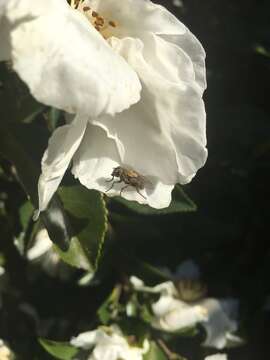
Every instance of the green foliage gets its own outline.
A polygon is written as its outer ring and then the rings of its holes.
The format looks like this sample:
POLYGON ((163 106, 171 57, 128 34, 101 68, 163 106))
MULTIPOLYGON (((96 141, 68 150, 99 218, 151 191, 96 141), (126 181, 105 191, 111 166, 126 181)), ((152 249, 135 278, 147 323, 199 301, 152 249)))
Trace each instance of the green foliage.
POLYGON ((41 338, 39 338, 39 342, 45 350, 55 358, 57 359, 64 360, 72 360, 79 350, 71 345, 67 342, 58 342, 45 339, 41 338))
POLYGON ((121 197, 116 197, 116 201, 122 204, 129 209, 141 215, 162 215, 178 213, 185 212, 192 212, 197 210, 197 206, 189 197, 184 191, 180 185, 177 185, 173 191, 172 196, 172 201, 169 207, 162 209, 154 209, 147 205, 142 205, 136 202, 132 201, 128 201, 121 197))
POLYGON ((144 360, 168 360, 167 356, 164 353, 157 344, 153 341, 150 344, 150 348, 148 352, 144 357, 144 360))
POLYGON ((158 340, 159 346, 156 342, 152 341, 150 344, 150 348, 148 353, 144 356, 144 360, 188 360, 176 353, 171 352, 167 347, 165 343, 161 340, 158 340))
POLYGON ((22 122, 27 123, 31 122, 34 118, 44 110, 45 106, 37 102, 31 95, 27 87, 19 78, 13 70, 12 70, 10 65, 2 62, 0 65, 0 81, 2 85, 2 88, 0 92, 0 104, 4 104, 4 106, 0 106, 0 115, 1 121, 8 122, 22 122))
POLYGON ((70 216, 73 227, 76 233, 75 234, 79 241, 80 245, 89 261, 91 267, 94 271, 97 269, 98 263, 102 254, 102 250, 108 225, 107 214, 107 210, 102 195, 96 191, 87 189, 81 186, 71 186, 69 187, 61 187, 59 190, 59 194, 65 209, 70 216))
MULTIPOLYGON (((0 120, 0 153, 6 158, 14 164, 14 175, 20 182, 35 208, 38 206, 37 187, 38 178, 40 173, 40 158, 45 146, 41 150, 42 144, 47 143, 44 139, 44 132, 41 126, 33 124, 13 123, 4 123, 0 120)), ((54 196, 49 205, 47 210, 42 212, 40 216, 51 238, 61 249, 66 250, 68 249, 70 237, 70 226, 64 213, 63 208, 57 196, 54 196)))
POLYGON ((108 325, 110 321, 114 320, 117 316, 120 309, 119 299, 121 294, 121 286, 116 286, 113 290, 112 292, 102 305, 100 307, 97 312, 99 319, 103 325, 108 325))
POLYGON ((63 261, 70 265, 75 267, 80 268, 87 270, 92 271, 92 268, 84 251, 79 241, 75 236, 71 240, 70 245, 68 251, 63 251, 55 245, 54 244, 54 249, 58 254, 63 261))
POLYGON ((20 224, 21 224, 23 231, 27 231, 26 230, 32 218, 34 210, 33 206, 30 201, 26 201, 19 209, 20 224))

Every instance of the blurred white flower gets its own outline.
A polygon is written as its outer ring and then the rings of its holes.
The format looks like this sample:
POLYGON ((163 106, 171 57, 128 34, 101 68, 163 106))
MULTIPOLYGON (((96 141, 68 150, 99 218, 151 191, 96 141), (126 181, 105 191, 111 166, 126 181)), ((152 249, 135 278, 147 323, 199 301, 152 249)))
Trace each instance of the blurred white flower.
POLYGON ((238 313, 239 301, 235 299, 231 298, 221 299, 214 299, 208 298, 201 301, 201 306, 207 310, 208 316, 208 321, 202 324, 206 331, 206 339, 203 344, 209 347, 214 347, 218 349, 222 349, 231 344, 238 345, 242 344, 243 340, 239 337, 233 334, 238 328, 238 313))
POLYGON ((173 0, 173 5, 176 7, 182 8, 184 5, 182 0, 173 0))
POLYGON ((227 355, 225 354, 214 354, 209 356, 208 356, 204 359, 207 360, 227 360, 227 355))
MULTIPOLYGON (((136 291, 142 291, 152 293, 161 293, 159 300, 152 304, 152 310, 154 315, 154 319, 151 324, 157 328, 169 332, 173 332, 194 326, 199 323, 203 326, 206 332, 206 339, 203 345, 220 349, 224 348, 231 342, 235 344, 242 344, 242 339, 232 333, 237 330, 238 326, 237 318, 238 308, 238 301, 230 298, 222 299, 206 298, 199 300, 186 302, 179 298, 181 294, 172 281, 159 284, 153 287, 146 287, 143 282, 135 277, 131 277, 130 281, 136 291)), ((192 292, 192 283, 189 283, 187 289, 190 295, 192 292)), ((197 295, 199 288, 195 282, 195 295, 197 295)))
POLYGON ((148 352, 149 348, 149 342, 145 340, 142 348, 130 345, 118 327, 114 325, 110 327, 101 327, 96 330, 86 332, 82 333, 76 337, 72 338, 70 342, 73 346, 87 350, 91 350, 91 354, 87 360, 120 360, 118 359, 127 360, 143 360, 143 355, 148 352))
POLYGON ((43 228, 37 232, 34 242, 33 246, 28 249, 27 254, 27 259, 32 262, 36 262, 36 263, 40 264, 44 271, 49 275, 54 277, 58 277, 64 280, 68 278, 71 274, 72 268, 67 266, 66 264, 62 262, 59 256, 53 248, 53 244, 49 237, 47 230, 43 228))
POLYGON ((155 316, 155 318, 152 323, 154 327, 170 332, 172 332, 190 327, 194 327, 197 323, 207 321, 208 319, 208 313, 206 309, 198 304, 194 305, 190 305, 178 299, 176 299, 169 295, 161 295, 160 299, 152 305, 152 309, 155 316))
POLYGON ((6 283, 6 279, 5 268, 1 266, 0 267, 0 309, 2 306, 2 294, 1 294, 2 292, 5 288, 6 283))
POLYGON ((52 248, 53 244, 49 237, 47 230, 44 228, 37 232, 33 246, 28 249, 27 254, 27 258, 29 261, 33 261, 40 258, 41 257, 48 253, 52 248))
MULTIPOLYGON (((1 338, 0 340, 0 359, 3 360, 12 360, 14 358, 13 355, 12 351, 10 349, 4 342, 1 338)), ((1 2, 0 4, 1 6, 1 2)))
POLYGON ((152 287, 148 286, 145 285, 143 281, 135 276, 131 276, 130 278, 130 282, 136 291, 146 292, 151 293, 159 293, 168 295, 172 296, 177 295, 177 290, 174 285, 171 281, 164 282, 152 287))

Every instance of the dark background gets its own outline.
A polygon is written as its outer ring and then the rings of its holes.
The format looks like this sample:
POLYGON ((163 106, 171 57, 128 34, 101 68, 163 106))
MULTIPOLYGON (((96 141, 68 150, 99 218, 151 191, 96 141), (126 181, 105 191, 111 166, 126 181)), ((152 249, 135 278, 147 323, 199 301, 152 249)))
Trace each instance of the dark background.
MULTIPOLYGON (((115 231, 117 246, 156 266, 167 266, 173 270, 183 260, 191 258, 197 261, 201 267, 204 279, 208 286, 208 296, 222 297, 231 296, 240 299, 240 333, 246 340, 245 346, 228 350, 230 360, 265 360, 270 358, 269 343, 270 319, 269 312, 262 310, 270 290, 269 280, 270 270, 269 219, 270 187, 270 27, 270 2, 257 0, 203 0, 185 0, 182 7, 175 7, 170 1, 159 1, 181 19, 201 41, 206 51, 208 87, 205 95, 209 157, 206 166, 199 171, 192 183, 184 188, 198 206, 198 212, 161 217, 134 217, 127 212, 128 218, 123 224, 114 216, 110 220, 115 231), (267 51, 263 55, 257 47, 263 48, 267 51)), ((1 235, 1 249, 7 258, 7 268, 10 278, 10 291, 3 295, 3 306, 0 310, 0 336, 8 341, 23 359, 49 359, 36 342, 36 325, 31 316, 19 310, 18 303, 29 303, 36 309, 40 317, 48 323, 50 338, 57 340, 66 340, 83 328, 95 312, 98 305, 108 294, 123 270, 119 270, 124 263, 123 258, 115 271, 110 273, 99 287, 82 289, 42 274, 37 275, 34 282, 29 275, 29 268, 17 253, 4 230, 1 235)), ((13 180, 0 179, 0 192, 8 195, 7 207, 14 218, 18 216, 16 208, 26 199, 19 185, 13 180)), ((193 339, 182 347, 182 354, 193 360, 201 360, 206 353, 199 345, 199 341, 193 339)), ((14 220, 14 232, 18 231, 14 220)), ((4 167, 7 163, 1 160, 4 167)))

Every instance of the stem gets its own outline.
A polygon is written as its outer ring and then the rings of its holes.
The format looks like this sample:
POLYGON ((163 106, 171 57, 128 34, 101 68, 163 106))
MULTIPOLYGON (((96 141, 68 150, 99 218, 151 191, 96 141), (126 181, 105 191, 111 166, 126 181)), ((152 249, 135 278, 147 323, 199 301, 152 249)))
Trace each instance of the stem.
POLYGON ((179 359, 179 358, 178 354, 174 353, 170 350, 162 339, 157 339, 157 342, 162 351, 163 351, 168 358, 170 360, 175 360, 179 359))

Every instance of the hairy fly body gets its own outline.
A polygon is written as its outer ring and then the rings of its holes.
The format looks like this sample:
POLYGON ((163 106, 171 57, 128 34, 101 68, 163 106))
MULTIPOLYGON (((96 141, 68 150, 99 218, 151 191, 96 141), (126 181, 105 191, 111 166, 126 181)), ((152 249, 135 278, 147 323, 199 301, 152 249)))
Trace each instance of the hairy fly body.
POLYGON ((146 179, 141 175, 137 172, 133 170, 118 166, 118 167, 114 168, 111 174, 112 178, 112 179, 108 180, 108 182, 112 182, 112 184, 108 190, 105 191, 107 192, 112 189, 115 184, 120 183, 124 183, 125 185, 121 188, 120 192, 120 196, 122 195, 123 189, 124 191, 127 187, 131 186, 136 189, 137 193, 141 195, 146 200, 145 196, 139 191, 145 188, 145 185, 146 179), (115 177, 119 178, 119 180, 114 181, 115 177))

